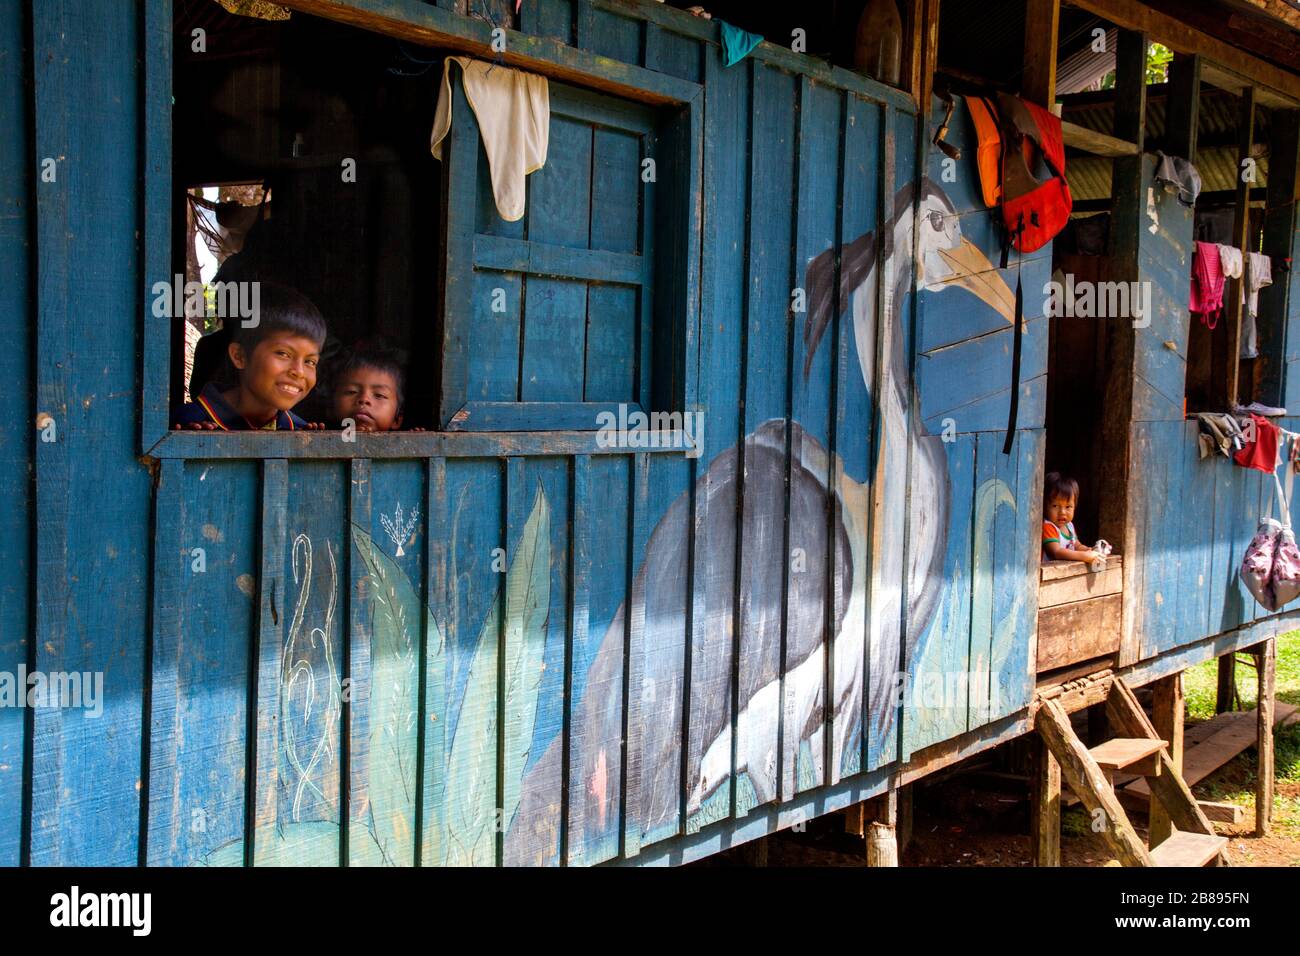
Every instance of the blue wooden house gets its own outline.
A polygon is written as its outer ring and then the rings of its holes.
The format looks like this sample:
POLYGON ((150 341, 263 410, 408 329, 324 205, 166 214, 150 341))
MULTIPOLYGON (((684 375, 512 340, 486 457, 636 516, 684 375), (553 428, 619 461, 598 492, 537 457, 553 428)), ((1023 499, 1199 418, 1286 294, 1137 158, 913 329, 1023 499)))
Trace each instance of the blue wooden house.
MULTIPOLYGON (((1249 1, 1244 26, 1123 0, 903 1, 900 76, 889 85, 851 67, 859 2, 760 17, 731 2, 709 19, 639 0, 366 0, 38 0, 0 0, 0 308, 8 395, 0 437, 5 579, 0 585, 0 676, 61 691, 0 700, 0 865, 572 865, 686 863, 835 811, 863 809, 886 824, 908 784, 968 756, 1038 732, 1037 859, 1051 863, 1060 774, 1086 802, 1114 800, 1089 774, 1147 760, 1173 835, 1214 833, 1178 778, 1178 674, 1191 664, 1248 650, 1259 659, 1261 752, 1270 748, 1272 641, 1300 612, 1266 612, 1238 580, 1237 566, 1261 516, 1275 509, 1272 479, 1199 452, 1195 413, 1253 401, 1300 410, 1300 303, 1289 300, 1300 150, 1300 61, 1290 52, 1299 15, 1249 1), (316 300, 340 342, 381 334, 406 357, 409 432, 171 432, 202 322, 158 311, 156 285, 194 274, 195 221, 250 187, 259 198, 242 250, 316 300), (966 95, 982 85, 1062 108, 1077 220, 1108 217, 1102 248, 1060 241, 1002 264, 999 214, 983 202, 966 95), (435 161, 428 138, 446 56, 470 55, 549 80, 548 161, 528 178, 524 219, 500 217, 478 119, 453 71, 451 136, 435 161), (1240 360, 1241 303, 1212 331, 1188 311, 1188 285, 1200 214, 1154 180, 1157 150, 1194 159, 1238 249, 1266 252, 1278 266, 1257 310, 1258 357, 1240 360), (1040 565, 1042 486, 1050 469, 1080 479, 1080 530, 1120 553, 1100 574, 1040 565), (1056 269, 1087 282, 1146 283, 1149 310, 1093 320, 1049 317, 1044 292, 1056 269), (1108 703, 1125 759, 1091 752, 1070 735, 1068 713, 1108 703), (727 66, 722 18, 768 38, 727 66), (1151 41, 1176 54, 1163 83, 1144 81, 1151 41), (1132 706, 1140 686, 1156 686, 1154 721, 1132 706), (641 413, 658 428, 601 430, 641 413), (1077 93, 1113 69, 1114 89, 1077 93)), ((1132 840, 1121 810, 1108 836, 1130 862, 1163 859, 1132 840)))

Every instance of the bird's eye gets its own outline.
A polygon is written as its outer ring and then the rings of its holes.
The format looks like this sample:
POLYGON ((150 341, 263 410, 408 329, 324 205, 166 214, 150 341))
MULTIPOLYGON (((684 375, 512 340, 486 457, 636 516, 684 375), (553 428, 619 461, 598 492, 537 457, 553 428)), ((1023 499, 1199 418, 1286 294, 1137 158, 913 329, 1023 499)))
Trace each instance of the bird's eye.
POLYGON ((935 231, 942 231, 943 227, 943 215, 937 210, 929 210, 928 215, 929 223, 935 231))

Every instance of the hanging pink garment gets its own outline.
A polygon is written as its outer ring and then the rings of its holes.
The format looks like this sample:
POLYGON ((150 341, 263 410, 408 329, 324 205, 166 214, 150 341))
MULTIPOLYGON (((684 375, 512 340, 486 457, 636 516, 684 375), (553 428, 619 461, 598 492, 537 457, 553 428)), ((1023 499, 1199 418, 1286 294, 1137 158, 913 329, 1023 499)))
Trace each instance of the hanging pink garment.
POLYGON ((1196 241, 1193 258, 1191 290, 1189 306, 1190 311, 1199 315, 1204 325, 1210 329, 1215 329, 1223 307, 1224 276, 1218 248, 1215 244, 1196 241))

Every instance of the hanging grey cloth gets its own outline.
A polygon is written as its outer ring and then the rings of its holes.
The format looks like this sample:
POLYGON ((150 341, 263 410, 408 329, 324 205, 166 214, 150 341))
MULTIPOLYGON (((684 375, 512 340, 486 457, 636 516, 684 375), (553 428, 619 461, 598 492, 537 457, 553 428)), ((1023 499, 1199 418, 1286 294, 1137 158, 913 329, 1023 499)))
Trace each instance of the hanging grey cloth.
POLYGON ((1156 151, 1157 164, 1154 176, 1155 181, 1171 191, 1176 190, 1178 194, 1178 200, 1185 205, 1190 207, 1194 205, 1202 187, 1201 177, 1195 166, 1188 160, 1178 157, 1166 155, 1162 152, 1156 151))

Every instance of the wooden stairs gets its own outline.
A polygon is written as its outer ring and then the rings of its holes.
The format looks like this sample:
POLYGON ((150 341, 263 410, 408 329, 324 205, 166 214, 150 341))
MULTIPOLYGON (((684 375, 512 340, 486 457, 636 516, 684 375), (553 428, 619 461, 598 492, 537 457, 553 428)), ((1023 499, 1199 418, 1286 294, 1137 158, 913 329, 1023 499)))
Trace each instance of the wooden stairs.
MULTIPOLYGON (((1128 686, 1120 678, 1114 678, 1106 698, 1106 709, 1112 726, 1122 735, 1089 749, 1074 732, 1067 712, 1055 698, 1042 700, 1035 716, 1035 727, 1059 769, 1059 773, 1088 810, 1097 829, 1124 866, 1164 866, 1199 867, 1212 863, 1229 865, 1224 851, 1228 838, 1217 835, 1170 758, 1165 741, 1160 738, 1128 686), (1153 796, 1161 803, 1174 828, 1169 838, 1149 849, 1133 827, 1113 787, 1116 772, 1145 776, 1153 796)), ((1050 819, 1059 828, 1059 811, 1050 819)))

